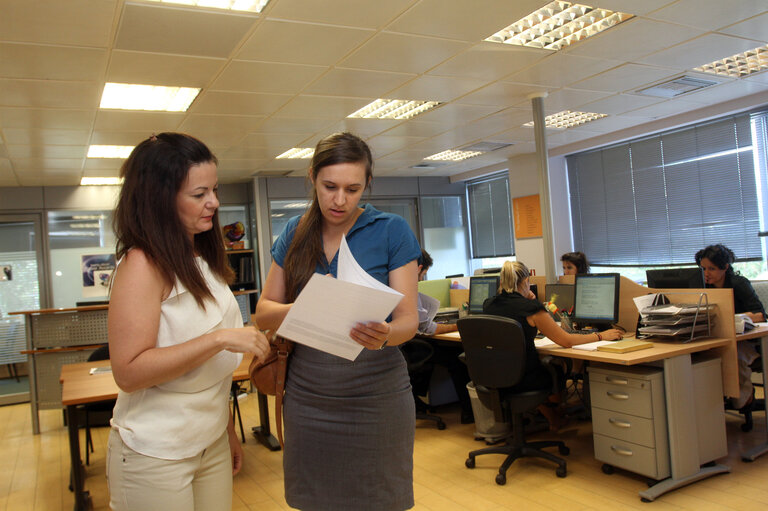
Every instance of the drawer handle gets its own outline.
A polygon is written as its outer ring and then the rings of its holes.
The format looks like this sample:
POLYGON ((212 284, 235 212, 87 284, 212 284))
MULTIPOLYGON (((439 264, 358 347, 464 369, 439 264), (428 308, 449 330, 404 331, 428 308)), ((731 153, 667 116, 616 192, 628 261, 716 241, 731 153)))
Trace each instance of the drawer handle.
POLYGON ((609 422, 614 425, 618 427, 625 428, 631 428, 631 423, 613 418, 609 418, 609 422))
POLYGON ((612 445, 611 450, 620 455, 625 456, 631 456, 634 454, 631 450, 619 447, 612 445))
POLYGON ((608 383, 626 385, 629 383, 627 379, 622 378, 618 378, 610 376, 606 376, 606 380, 608 383))
POLYGON ((626 400, 630 398, 629 394, 622 392, 611 391, 607 391, 608 396, 618 400, 626 400))

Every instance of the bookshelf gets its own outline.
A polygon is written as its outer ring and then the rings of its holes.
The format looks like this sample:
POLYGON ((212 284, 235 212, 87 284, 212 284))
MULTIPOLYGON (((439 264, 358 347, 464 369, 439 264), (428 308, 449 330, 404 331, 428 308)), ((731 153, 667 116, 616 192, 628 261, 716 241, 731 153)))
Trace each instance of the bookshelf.
POLYGON ((229 263, 236 275, 235 280, 229 287, 234 291, 244 291, 256 289, 255 269, 254 260, 254 250, 250 249, 239 249, 235 250, 227 250, 226 252, 229 263))

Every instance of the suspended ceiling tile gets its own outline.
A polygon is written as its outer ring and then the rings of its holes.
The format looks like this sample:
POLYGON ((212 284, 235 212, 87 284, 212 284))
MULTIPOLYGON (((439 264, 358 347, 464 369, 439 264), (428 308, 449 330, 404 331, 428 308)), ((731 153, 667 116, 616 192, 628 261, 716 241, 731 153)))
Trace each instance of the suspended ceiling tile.
POLYGON ((106 47, 109 43, 109 39, 118 0, 69 0, 65 2, 60 0, 0 0, 0 40, 33 42, 45 44, 61 44, 94 47, 106 47))
POLYGON ((693 102, 682 99, 676 99, 673 101, 669 100, 645 107, 626 112, 621 115, 628 117, 640 117, 653 119, 666 117, 672 115, 695 110, 702 107, 702 104, 693 102))
POLYGON ((378 135, 368 140, 368 143, 375 158, 377 158, 394 151, 398 151, 406 148, 417 142, 423 140, 423 137, 406 136, 388 136, 385 134, 378 135))
POLYGON ((564 53, 599 58, 620 59, 631 61, 702 35, 705 31, 691 27, 641 18, 635 18, 580 42, 565 48, 564 53))
POLYGON ((733 24, 763 13, 766 9, 766 0, 741 0, 734 2, 725 2, 721 0, 680 0, 651 13, 649 17, 695 27, 710 31, 733 24))
POLYGON ((360 2, 360 0, 325 0, 321 2, 314 0, 280 0, 273 6, 268 5, 267 17, 294 20, 300 20, 315 23, 324 23, 345 26, 376 29, 383 26, 404 11, 411 5, 417 3, 417 0, 402 0, 372 1, 360 2))
POLYGON ((583 108, 591 112, 598 112, 613 115, 620 114, 632 110, 658 103, 665 100, 661 98, 633 94, 618 94, 583 105, 583 108))
POLYGON ((609 92, 600 92, 572 89, 561 89, 552 93, 543 100, 545 110, 547 114, 559 112, 565 110, 575 110, 582 111, 585 104, 608 96, 609 92))
MULTIPOLYGON (((260 132, 256 133, 251 133, 245 138, 241 144, 242 148, 260 148, 272 151, 278 151, 282 152, 293 147, 299 147, 301 146, 297 145, 313 134, 305 133, 287 132, 283 133, 275 132, 260 132)), ((231 153, 237 154, 235 148, 231 153)), ((314 147, 317 141, 310 145, 314 147)), ((273 157, 280 153, 272 155, 273 157)), ((308 147, 303 145, 301 147, 308 147)))
POLYGON ((442 123, 434 121, 426 121, 410 120, 412 121, 405 122, 391 129, 387 130, 384 134, 388 136, 405 136, 425 138, 426 137, 432 137, 448 130, 449 127, 442 123))
POLYGON ((737 80, 687 94, 684 100, 699 103, 702 105, 709 105, 759 93, 768 90, 768 83, 762 83, 755 81, 737 80))
POLYGON ((390 93, 393 97, 426 100, 433 100, 445 102, 451 101, 470 92, 483 86, 487 81, 474 78, 452 77, 447 77, 426 75, 422 75, 408 82, 390 93))
POLYGON ((275 142, 272 146, 276 148, 273 151, 264 147, 247 147, 240 145, 226 149, 218 154, 220 162, 225 161, 235 162, 240 161, 265 161, 275 156, 274 152, 279 148, 286 147, 291 148, 289 143, 279 144, 275 142))
POLYGON ((98 83, 40 80, 0 79, 0 105, 5 106, 19 106, 85 109, 97 107, 100 99, 101 89, 98 83))
POLYGON ((89 169, 87 168, 83 170, 82 177, 108 177, 115 178, 119 177, 119 170, 120 172, 119 165, 117 168, 103 169, 89 169))
POLYGON ((491 114, 499 110, 499 106, 471 105, 448 103, 418 116, 418 120, 437 122, 442 122, 450 126, 457 125, 472 121, 491 114))
POLYGON ((54 146, 65 145, 84 145, 88 143, 90 131, 86 130, 39 129, 17 128, 3 128, 3 138, 7 144, 24 145, 54 146))
POLYGON ((17 145, 9 144, 7 147, 8 153, 12 159, 30 159, 35 158, 52 159, 85 158, 88 148, 84 145, 75 146, 59 145, 17 145))
POLYGON ((300 23, 278 20, 267 20, 260 24, 234 57, 239 60, 252 60, 266 62, 325 65, 333 65, 368 38, 374 35, 374 31, 335 26, 300 23))
POLYGON ((179 127, 182 132, 210 132, 214 131, 246 132, 256 130, 262 123, 265 117, 264 116, 226 115, 188 114, 179 127))
POLYGON ((220 159, 217 168, 220 176, 230 173, 235 174, 241 171, 246 171, 250 173, 264 163, 267 159, 220 159))
POLYGON ((512 2, 487 0, 476 0, 469 2, 462 0, 422 0, 387 27, 390 31, 447 38, 473 42, 483 40, 514 22, 536 10, 546 3, 539 0, 516 0, 512 2))
POLYGON ((768 43, 768 30, 765 28, 768 27, 768 12, 729 26, 718 31, 727 34, 760 41, 764 43, 768 43))
POLYGON ((0 68, 0 77, 9 78, 19 78, 53 80, 99 81, 103 75, 107 60, 107 53, 105 49, 87 48, 78 48, 44 45, 13 43, 0 43, 0 60, 3 64, 0 68))
MULTIPOLYGON (((312 94, 334 96, 342 96, 374 99, 388 97, 386 93, 401 86, 415 76, 410 74, 370 71, 334 68, 320 78, 306 89, 305 93, 312 94)), ((412 99, 410 98, 389 98, 393 99, 412 99)))
POLYGON ((547 136, 547 142, 556 145, 561 145, 575 142, 599 136, 603 132, 596 131, 578 130, 571 128, 547 136))
POLYGON ((165 5, 126 3, 124 7, 115 42, 116 49, 212 57, 228 57, 258 19, 254 15, 229 12, 217 12, 175 7, 165 5))
POLYGON ((683 69, 689 69, 751 49, 761 44, 757 41, 718 34, 708 34, 639 59, 639 62, 664 67, 683 69))
POLYGON ((598 0, 589 5, 596 5, 604 9, 632 14, 638 16, 647 14, 675 1, 676 0, 643 0, 641 3, 636 0, 598 0))
POLYGON ((768 71, 764 71, 759 73, 751 75, 742 79, 745 81, 756 82, 766 84, 768 84, 768 71))
POLYGON ((499 79, 533 64, 552 54, 549 50, 536 49, 486 42, 482 42, 471 49, 458 55, 429 71, 429 75, 471 77, 491 81, 499 79))
POLYGON ((106 82, 123 83, 134 83, 152 85, 181 86, 202 88, 207 85, 226 63, 224 59, 201 57, 196 57, 118 50, 114 50, 111 54, 110 62, 106 77, 106 82))
POLYGON ((553 91, 556 87, 549 87, 541 85, 524 84, 505 82, 496 82, 473 92, 458 99, 457 102, 461 104, 494 106, 500 109, 524 103, 529 106, 530 102, 528 96, 533 93, 553 91))
POLYGON ((149 134, 145 131, 103 131, 99 130, 92 133, 90 139, 90 144, 97 145, 112 145, 133 146, 137 145, 142 141, 148 138, 152 134, 149 134))
POLYGON ((0 107, 0 125, 4 128, 30 128, 63 129, 82 130, 91 128, 95 114, 95 108, 91 110, 52 109, 36 108, 0 107))
POLYGON ((369 100, 360 98, 352 98, 302 95, 296 97, 289 102, 276 113, 274 117, 331 119, 336 120, 345 117, 361 108, 370 102, 369 100))
POLYGON ((65 171, 64 173, 56 173, 52 172, 40 173, 36 173, 24 172, 19 174, 18 181, 20 186, 44 186, 48 187, 55 186, 75 186, 79 185, 81 178, 81 174, 79 171, 75 173, 69 173, 65 171))
POLYGON ((94 130, 113 131, 124 131, 145 132, 147 138, 153 133, 157 133, 169 131, 177 131, 179 125, 186 114, 180 113, 158 112, 143 112, 120 110, 99 110, 97 114, 94 126, 94 130))
POLYGON ((13 167, 18 171, 43 172, 51 172, 60 173, 75 170, 79 171, 82 167, 84 158, 12 158, 13 167))
POLYGON ((390 33, 379 33, 339 64, 340 67, 421 74, 425 72, 461 51, 470 47, 468 43, 447 40, 390 33))
POLYGON ((674 70, 644 65, 634 64, 624 64, 584 80, 574 83, 573 87, 581 89, 610 92, 617 91, 635 90, 646 84, 660 80, 667 77, 672 78, 676 76, 674 70))
POLYGON ((276 111, 288 102, 292 96, 285 94, 267 94, 236 92, 212 91, 204 91, 195 101, 190 109, 190 113, 207 114, 225 114, 268 115, 276 111))
POLYGON ((326 67, 291 64, 233 61, 225 69, 212 85, 209 90, 226 91, 235 91, 284 94, 295 94, 323 73, 326 67))
MULTIPOLYGON (((351 132, 365 139, 369 138, 375 135, 383 132, 401 123, 403 121, 386 119, 370 119, 346 118, 342 120, 326 127, 322 134, 318 133, 313 140, 318 140, 327 134, 339 132, 351 132)), ((423 117, 419 116, 420 120, 423 117)))
POLYGON ((91 177, 118 177, 120 168, 125 161, 125 159, 115 158, 86 158, 83 168, 83 175, 91 177))
POLYGON ((258 132, 265 133, 284 133, 295 134, 299 137, 305 137, 309 134, 325 129, 333 122, 329 119, 307 118, 299 118, 287 117, 283 118, 273 117, 264 121, 259 127, 258 132))
POLYGON ((550 87, 560 87, 567 86, 581 80, 619 65, 618 61, 602 59, 596 59, 562 53, 556 53, 523 70, 509 76, 504 80, 520 83, 525 83, 550 87))

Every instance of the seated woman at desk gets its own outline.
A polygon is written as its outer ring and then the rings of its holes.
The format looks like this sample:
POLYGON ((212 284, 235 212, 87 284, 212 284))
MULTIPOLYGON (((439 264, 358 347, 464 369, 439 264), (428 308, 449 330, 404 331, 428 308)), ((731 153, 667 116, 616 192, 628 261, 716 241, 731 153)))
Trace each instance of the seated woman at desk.
MULTIPOLYGON (((521 324, 525 336, 526 348, 526 373, 522 381, 514 389, 518 391, 534 390, 552 388, 553 384, 550 373, 539 359, 534 342, 537 330, 559 345, 568 348, 577 345, 603 340, 621 340, 622 332, 616 329, 610 329, 603 332, 588 334, 575 334, 567 332, 558 325, 530 290, 529 270, 523 263, 506 261, 501 269, 499 294, 486 300, 483 305, 483 311, 487 314, 503 316, 516 320, 521 324)), ((551 430, 557 430, 562 424, 562 418, 552 406, 541 405, 538 410, 548 419, 551 430)), ((560 395, 554 395, 549 398, 552 403, 559 403, 560 395)))
MULTIPOLYGON (((748 279, 735 272, 732 265, 735 259, 733 251, 721 244, 707 246, 695 254, 696 264, 702 268, 706 287, 721 288, 732 288, 734 295, 734 309, 736 314, 746 314, 754 322, 762 322, 766 320, 766 315, 764 307, 748 279)), ((740 394, 738 399, 734 398, 731 403, 734 408, 746 411, 752 404, 754 400, 754 388, 751 381, 751 370, 750 365, 760 356, 750 342, 737 342, 739 372, 740 394)))
POLYGON ((563 271, 563 275, 569 275, 586 274, 590 273, 590 266, 585 254, 582 252, 579 251, 575 252, 564 253, 561 257, 563 271))

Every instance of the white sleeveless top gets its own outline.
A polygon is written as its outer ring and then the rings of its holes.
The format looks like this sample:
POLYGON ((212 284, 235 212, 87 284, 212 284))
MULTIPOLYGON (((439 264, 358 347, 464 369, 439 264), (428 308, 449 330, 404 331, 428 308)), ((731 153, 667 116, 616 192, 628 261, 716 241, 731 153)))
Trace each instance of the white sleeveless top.
MULTIPOLYGON (((133 450, 144 455, 163 459, 176 460, 194 456, 212 444, 225 431, 229 417, 229 396, 233 372, 242 360, 242 355, 222 350, 200 366, 173 380, 148 388, 129 393, 120 391, 113 412, 112 427, 117 429, 123 442, 133 450)), ((168 298, 162 302, 156 347, 166 347, 182 343, 218 329, 242 327, 243 323, 237 302, 229 287, 215 276, 202 258, 196 260, 215 299, 205 301, 206 309, 201 310, 194 298, 178 280, 168 298)))

